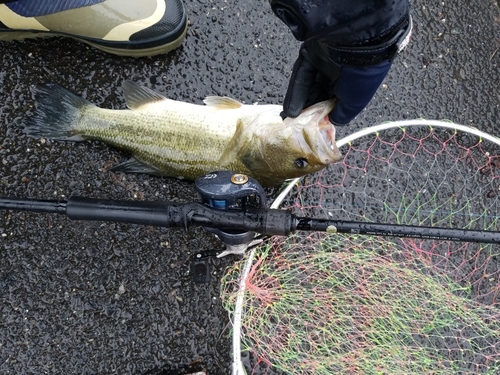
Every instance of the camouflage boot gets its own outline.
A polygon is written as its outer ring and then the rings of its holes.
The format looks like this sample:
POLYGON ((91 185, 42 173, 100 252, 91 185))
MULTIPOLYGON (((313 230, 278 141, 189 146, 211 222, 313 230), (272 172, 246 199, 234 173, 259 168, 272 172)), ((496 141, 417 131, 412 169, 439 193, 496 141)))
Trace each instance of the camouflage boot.
POLYGON ((166 53, 180 46, 186 34, 187 26, 187 16, 182 0, 42 0, 0 0, 0 41, 20 40, 27 38, 59 36, 70 37, 86 43, 103 51, 117 55, 134 57, 149 56, 166 53))

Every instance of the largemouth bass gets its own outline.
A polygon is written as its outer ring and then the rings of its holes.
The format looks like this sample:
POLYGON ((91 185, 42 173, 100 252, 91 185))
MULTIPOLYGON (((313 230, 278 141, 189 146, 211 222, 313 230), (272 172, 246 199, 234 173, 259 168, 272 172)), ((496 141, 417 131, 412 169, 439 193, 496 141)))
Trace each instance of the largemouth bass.
POLYGON ((128 110, 114 110, 99 108, 88 101, 53 83, 34 85, 36 108, 33 116, 28 120, 24 130, 28 135, 39 138, 76 141, 98 140, 133 154, 131 159, 114 167, 112 171, 132 172, 189 179, 193 180, 206 173, 217 170, 229 170, 250 175, 255 178, 265 187, 278 185, 285 180, 315 172, 340 159, 341 155, 335 143, 335 129, 325 117, 334 107, 334 101, 321 102, 306 109, 296 118, 281 119, 280 114, 282 107, 277 105, 245 105, 228 97, 207 97, 204 101, 205 105, 196 105, 168 99, 149 89, 128 81, 122 86, 128 110))

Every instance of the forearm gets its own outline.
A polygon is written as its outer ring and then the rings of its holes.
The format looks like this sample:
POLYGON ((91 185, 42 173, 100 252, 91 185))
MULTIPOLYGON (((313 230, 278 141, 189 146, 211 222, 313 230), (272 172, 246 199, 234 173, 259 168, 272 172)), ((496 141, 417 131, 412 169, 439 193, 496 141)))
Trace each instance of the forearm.
POLYGON ((392 64, 391 62, 387 61, 377 65, 368 67, 352 67, 346 66, 342 67, 342 72, 338 80, 336 90, 337 104, 329 116, 330 121, 335 125, 346 125, 351 121, 365 108, 372 98, 388 72, 392 64))
POLYGON ((321 1, 316 4, 303 0, 270 0, 270 4, 273 11, 290 29, 296 39, 302 41, 313 39, 321 41, 327 40, 332 45, 357 45, 375 43, 389 35, 402 23, 408 19, 410 5, 408 0, 383 0, 375 1, 371 0, 327 1, 321 1))

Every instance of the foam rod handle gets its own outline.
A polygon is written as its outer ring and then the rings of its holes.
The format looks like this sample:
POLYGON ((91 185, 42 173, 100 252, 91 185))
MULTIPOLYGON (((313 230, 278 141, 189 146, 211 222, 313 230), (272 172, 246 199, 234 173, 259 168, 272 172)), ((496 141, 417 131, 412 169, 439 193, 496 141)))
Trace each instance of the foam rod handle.
POLYGON ((159 226, 163 227, 182 226, 183 222, 182 217, 176 217, 176 206, 182 206, 163 202, 127 201, 120 201, 97 199, 74 196, 69 198, 66 205, 66 214, 70 219, 75 220, 109 221, 144 225, 159 226))

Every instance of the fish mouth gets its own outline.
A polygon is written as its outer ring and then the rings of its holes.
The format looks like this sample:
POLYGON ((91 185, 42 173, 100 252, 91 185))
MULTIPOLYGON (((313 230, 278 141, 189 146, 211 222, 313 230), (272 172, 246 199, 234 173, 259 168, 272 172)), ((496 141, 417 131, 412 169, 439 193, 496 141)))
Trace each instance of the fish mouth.
POLYGON ((319 147, 320 154, 327 156, 325 158, 321 158, 324 164, 329 164, 339 160, 343 157, 339 150, 336 144, 336 130, 333 124, 329 121, 328 114, 318 123, 318 130, 321 136, 322 142, 319 147))
POLYGON ((342 156, 335 142, 336 130, 334 126, 330 121, 328 116, 335 106, 336 100, 327 100, 329 101, 320 102, 303 111, 308 112, 309 116, 304 116, 304 120, 301 124, 302 128, 302 134, 307 145, 304 150, 308 149, 310 165, 315 165, 319 167, 325 166, 340 160, 342 156), (315 124, 315 126, 310 125, 315 124))
POLYGON ((329 114, 335 107, 337 101, 336 99, 333 99, 318 103, 317 102, 318 108, 317 116, 321 119, 318 123, 318 130, 324 143, 320 147, 320 155, 325 155, 324 164, 329 164, 339 160, 343 157, 336 144, 336 130, 334 125, 329 121, 329 114))
POLYGON ((295 140, 302 151, 303 155, 308 155, 305 157, 312 169, 318 169, 340 160, 342 156, 335 142, 336 130, 334 126, 330 121, 328 116, 335 106, 337 100, 333 99, 317 103, 303 110, 302 114, 295 118, 286 118, 284 121, 288 123, 297 130, 295 140))

